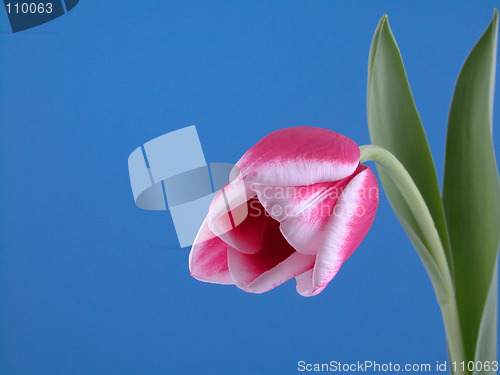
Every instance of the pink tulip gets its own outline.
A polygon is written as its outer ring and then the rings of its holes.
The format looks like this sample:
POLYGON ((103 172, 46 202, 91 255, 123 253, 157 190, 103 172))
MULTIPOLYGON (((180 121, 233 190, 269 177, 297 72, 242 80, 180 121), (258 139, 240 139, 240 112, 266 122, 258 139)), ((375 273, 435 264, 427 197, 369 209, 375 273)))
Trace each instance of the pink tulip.
POLYGON ((298 293, 304 296, 313 296, 321 292, 337 273, 342 265, 360 244, 372 224, 378 203, 378 184, 371 169, 359 163, 360 150, 354 141, 330 130, 311 127, 296 127, 276 131, 263 138, 240 159, 231 173, 231 181, 216 196, 212 202, 207 216, 198 233, 189 256, 189 265, 192 276, 201 281, 223 284, 234 284, 247 292, 263 293, 295 277, 298 293))

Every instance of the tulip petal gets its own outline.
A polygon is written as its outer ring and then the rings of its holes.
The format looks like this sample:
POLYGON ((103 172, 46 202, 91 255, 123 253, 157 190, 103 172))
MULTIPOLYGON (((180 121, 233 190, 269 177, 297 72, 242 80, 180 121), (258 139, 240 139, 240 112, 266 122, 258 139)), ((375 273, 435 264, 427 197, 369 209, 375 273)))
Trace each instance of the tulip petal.
POLYGON ((323 240, 323 233, 326 225, 333 211, 338 198, 354 174, 338 182, 326 183, 320 183, 308 186, 290 187, 271 187, 260 185, 254 185, 257 195, 267 211, 272 217, 281 222, 280 229, 287 241, 298 251, 304 254, 315 255, 323 240))
POLYGON ((234 203, 227 200, 227 196, 225 196, 227 207, 226 214, 214 218, 209 210, 208 221, 210 228, 215 227, 218 232, 219 238, 232 247, 246 254, 254 254, 262 249, 262 243, 264 240, 264 233, 266 229, 267 221, 271 219, 262 205, 256 197, 250 198, 250 200, 237 206, 234 203))
POLYGON ((278 130, 266 136, 243 155, 234 168, 232 174, 241 173, 246 183, 251 183, 272 186, 301 186, 324 182, 338 181, 350 175, 355 171, 359 161, 359 149, 355 142, 348 138, 331 130, 312 127, 303 126, 278 130))
POLYGON ((232 247, 246 254, 253 254, 257 252, 261 249, 267 221, 269 217, 253 192, 244 183, 240 177, 223 187, 219 193, 214 198, 211 204, 207 218, 210 229, 225 242, 232 247))
POLYGON ((333 213, 325 228, 325 233, 323 241, 318 251, 310 289, 301 289, 306 285, 305 280, 300 279, 301 295, 310 296, 320 293, 338 272, 341 266, 360 244, 368 231, 374 219, 378 201, 378 187, 376 179, 373 173, 368 167, 362 166, 361 170, 349 183, 339 197, 333 213))
POLYGON ((189 267, 191 275, 198 280, 208 282, 222 284, 234 284, 229 271, 227 259, 227 251, 228 245, 213 233, 207 225, 207 219, 205 219, 196 237, 189 256, 189 267))
POLYGON ((232 230, 249 216, 246 202, 256 195, 243 180, 240 174, 230 182, 225 185, 215 196, 209 208, 207 219, 208 224, 213 233, 220 236, 232 230))
POLYGON ((303 296, 311 296, 312 286, 313 273, 314 269, 311 269, 295 277, 297 278, 296 279, 297 284, 296 289, 299 294, 303 296))
POLYGON ((305 255, 298 252, 295 252, 272 269, 264 273, 252 282, 246 289, 248 292, 257 293, 263 293, 268 291, 301 274, 305 271, 309 270, 312 272, 315 260, 315 256, 305 255))
POLYGON ((326 182, 328 183, 319 183, 307 186, 279 186, 253 185, 253 188, 256 193, 259 200, 272 218, 282 223, 285 219, 292 217, 296 217, 310 210, 322 202, 328 197, 334 196, 338 198, 344 186, 337 189, 337 183, 326 182))
POLYGON ((272 220, 270 216, 266 214, 265 210, 256 197, 255 197, 244 203, 244 207, 239 206, 229 212, 232 220, 234 212, 246 210, 246 218, 230 230, 219 235, 222 240, 232 247, 245 254, 254 254, 261 250, 263 243, 268 220, 272 220))
POLYGON ((279 224, 276 220, 269 219, 266 229, 263 248, 257 254, 245 254, 229 246, 228 249, 228 264, 231 276, 238 287, 246 291, 256 293, 262 293, 275 287, 313 267, 315 257, 301 254, 296 252, 286 241, 279 231, 279 224))

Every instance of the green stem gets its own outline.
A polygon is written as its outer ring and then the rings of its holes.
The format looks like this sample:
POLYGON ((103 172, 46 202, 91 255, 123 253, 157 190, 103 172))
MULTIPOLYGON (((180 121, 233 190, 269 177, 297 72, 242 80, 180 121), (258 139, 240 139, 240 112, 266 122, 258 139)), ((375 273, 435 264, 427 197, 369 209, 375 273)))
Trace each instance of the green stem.
MULTIPOLYGON (((428 249, 439 271, 430 277, 434 284, 437 279, 445 286, 444 288, 434 285, 438 301, 440 305, 445 327, 450 359, 451 362, 455 361, 460 362, 466 360, 460 324, 456 302, 454 283, 448 265, 444 249, 430 212, 419 190, 411 177, 404 167, 395 156, 383 148, 375 145, 360 146, 360 162, 373 161, 378 163, 385 168, 402 195, 413 215, 418 226, 422 233, 428 249)), ((455 374, 465 374, 461 370, 455 374)))

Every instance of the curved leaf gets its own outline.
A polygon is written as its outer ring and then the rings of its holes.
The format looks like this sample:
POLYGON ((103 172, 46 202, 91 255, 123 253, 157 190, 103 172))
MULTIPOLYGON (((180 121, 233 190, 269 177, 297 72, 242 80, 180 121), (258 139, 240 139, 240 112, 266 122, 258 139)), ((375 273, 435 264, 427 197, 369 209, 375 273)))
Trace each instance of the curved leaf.
POLYGON ((443 279, 443 276, 436 263, 430 254, 427 250, 425 246, 409 225, 405 223, 404 218, 397 215, 399 220, 406 229, 407 234, 409 238, 416 250, 430 278, 436 295, 439 302, 441 303, 442 299, 449 295, 449 291, 447 286, 443 279))
MULTIPOLYGON (((421 193, 430 211, 441 240, 451 272, 453 275, 452 263, 445 218, 434 164, 422 124, 413 99, 399 50, 391 30, 386 15, 380 21, 373 38, 370 53, 368 69, 368 88, 367 103, 368 125, 372 143, 380 146, 391 152, 403 165, 408 171, 421 193)), ((434 254, 439 249, 430 249, 416 223, 414 218, 403 197, 387 173, 377 166, 381 182, 392 206, 406 231, 410 238, 417 236, 420 240, 418 244, 412 241, 419 252, 425 251, 434 254), (424 246, 425 250, 418 247, 424 246)))
MULTIPOLYGON (((496 308, 498 301, 498 264, 495 268, 482 317, 479 331, 474 360, 478 363, 484 364, 492 361, 496 359, 497 341, 496 333, 497 331, 497 308, 496 308)), ((482 369, 480 370, 476 369, 473 375, 496 375, 493 365, 489 370, 482 369)))
MULTIPOLYGON (((443 199, 454 262, 456 295, 467 360, 481 359, 485 360, 483 351, 489 348, 496 348, 496 334, 485 334, 484 329, 478 342, 480 327, 490 327, 490 322, 482 322, 483 319, 496 320, 496 303, 487 304, 488 294, 497 286, 493 280, 500 239, 500 186, 492 138, 493 93, 494 89, 498 24, 498 13, 495 9, 492 21, 467 58, 458 77, 449 114, 443 194, 443 199)), ((488 356, 496 355, 489 352, 488 356)))

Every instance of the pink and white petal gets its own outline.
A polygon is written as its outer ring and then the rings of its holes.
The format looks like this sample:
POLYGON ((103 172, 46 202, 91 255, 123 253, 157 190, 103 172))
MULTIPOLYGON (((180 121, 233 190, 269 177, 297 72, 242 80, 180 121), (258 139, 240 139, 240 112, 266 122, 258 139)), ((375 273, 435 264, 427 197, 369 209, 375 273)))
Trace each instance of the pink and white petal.
POLYGON ((315 263, 315 256, 305 255, 298 252, 295 252, 283 261, 269 271, 267 271, 254 280, 245 290, 254 293, 264 293, 309 270, 312 271, 315 263))
POLYGON ((251 183, 272 186, 300 186, 340 180, 352 174, 355 170, 359 162, 359 149, 355 142, 348 138, 331 130, 304 126, 278 130, 266 136, 243 155, 236 165, 246 182, 251 183))
POLYGON ((217 194, 211 204, 207 218, 208 225, 212 231, 226 243, 244 253, 251 254, 258 252, 261 249, 266 223, 269 217, 253 192, 244 183, 241 176, 228 184, 217 194))
POLYGON ((280 229, 283 235, 292 246, 298 251, 304 254, 312 255, 316 255, 324 238, 324 231, 334 209, 337 201, 342 192, 350 181, 351 177, 349 177, 340 181, 329 184, 328 188, 322 191, 320 195, 305 209, 299 212, 299 215, 295 217, 289 217, 281 222, 280 229))
MULTIPOLYGON (((253 185, 253 189, 256 193, 259 200, 271 217, 280 222, 290 217, 295 217, 317 205, 324 200, 326 196, 333 195, 332 187, 337 183, 333 182, 327 182, 325 183, 320 183, 304 186, 279 186, 253 185)), ((340 191, 336 196, 340 195, 340 191)))
POLYGON ((296 282, 297 284, 296 289, 299 294, 306 297, 312 296, 311 292, 312 292, 313 289, 312 284, 313 274, 314 268, 311 269, 297 276, 296 277, 296 282))
MULTIPOLYGON (((288 258, 297 252, 288 244, 279 231, 279 222, 270 219, 267 225, 262 248, 257 254, 245 254, 229 246, 228 249, 228 265, 231 276, 236 285, 244 290, 251 291, 248 287, 262 275, 278 266, 288 258)), ((284 281, 283 271, 291 272, 294 265, 293 259, 290 264, 291 268, 286 263, 282 268, 278 269, 275 280, 271 280, 270 285, 275 281, 277 284, 279 280, 284 281)), ((255 290, 263 290, 269 283, 267 275, 260 286, 258 282, 255 290)), ((294 275, 291 274, 289 278, 293 278, 299 271, 294 275)), ((297 260, 305 260, 299 257, 297 260)))
POLYGON ((307 186, 287 187, 269 187, 261 185, 255 185, 255 190, 259 199, 272 217, 281 222, 280 229, 287 241, 298 251, 304 254, 312 255, 316 254, 323 239, 323 232, 338 199, 343 190, 355 174, 339 181, 327 183, 320 183, 307 186))
POLYGON ((189 267, 191 276, 201 281, 222 284, 234 284, 229 271, 227 257, 227 249, 228 245, 213 233, 207 225, 207 219, 205 219, 196 237, 189 256, 189 267))
POLYGON ((337 273, 344 262, 349 258, 365 237, 374 219, 378 201, 378 184, 372 171, 367 166, 362 166, 361 170, 348 184, 340 196, 331 217, 326 226, 324 238, 318 252, 313 274, 311 291, 304 290, 303 294, 315 295, 321 292, 337 273))
POLYGON ((302 223, 302 217, 296 218, 288 219, 281 223, 280 228, 283 235, 290 244, 300 253, 308 255, 316 255, 323 240, 324 234, 324 229, 328 220, 328 217, 323 217, 319 216, 317 221, 310 224, 308 223, 302 223))
POLYGON ((232 229, 220 235, 220 238, 229 245, 237 250, 246 254, 254 254, 261 250, 263 245, 264 237, 267 226, 268 220, 272 220, 256 197, 252 197, 249 201, 244 203, 245 207, 244 208, 240 207, 232 210, 229 214, 234 217, 234 211, 246 211, 246 217, 232 229))
POLYGON ((209 226, 213 233, 219 236, 231 230, 237 225, 241 223, 247 217, 248 213, 246 202, 257 194, 251 190, 249 185, 244 182, 242 176, 240 175, 224 186, 215 196, 211 203, 207 217, 209 226))

